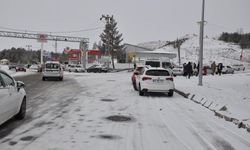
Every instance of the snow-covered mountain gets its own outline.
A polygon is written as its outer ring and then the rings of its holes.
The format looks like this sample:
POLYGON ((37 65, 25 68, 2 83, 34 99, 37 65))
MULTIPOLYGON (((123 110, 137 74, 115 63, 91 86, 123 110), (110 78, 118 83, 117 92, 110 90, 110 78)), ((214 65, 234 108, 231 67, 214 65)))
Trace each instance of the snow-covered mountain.
MULTIPOLYGON (((216 63, 223 62, 221 63, 228 64, 239 63, 241 52, 242 50, 239 45, 238 45, 231 43, 226 43, 222 41, 217 40, 217 38, 211 38, 206 36, 205 38, 204 36, 203 54, 204 64, 210 64, 214 61, 216 61, 216 63)), ((186 39, 182 44, 180 49, 181 61, 183 63, 190 61, 194 62, 198 62, 199 46, 199 36, 194 34, 192 35, 186 35, 178 39, 186 39)), ((169 42, 167 41, 155 41, 157 42, 153 42, 143 43, 139 45, 142 46, 155 49, 155 51, 159 51, 172 52, 177 54, 177 49, 174 49, 172 45, 163 46, 165 45, 169 42)), ((250 50, 244 50, 243 55, 243 60, 248 61, 250 61, 250 50)), ((176 58, 172 61, 177 62, 177 58, 176 58)))

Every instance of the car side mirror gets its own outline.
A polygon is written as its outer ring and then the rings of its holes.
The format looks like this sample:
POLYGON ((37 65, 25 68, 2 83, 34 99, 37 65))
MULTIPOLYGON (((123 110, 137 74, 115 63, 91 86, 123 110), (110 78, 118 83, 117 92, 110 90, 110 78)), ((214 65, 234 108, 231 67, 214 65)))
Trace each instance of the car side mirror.
POLYGON ((18 91, 22 88, 26 87, 25 86, 25 84, 23 82, 19 81, 15 82, 17 83, 17 87, 18 91))

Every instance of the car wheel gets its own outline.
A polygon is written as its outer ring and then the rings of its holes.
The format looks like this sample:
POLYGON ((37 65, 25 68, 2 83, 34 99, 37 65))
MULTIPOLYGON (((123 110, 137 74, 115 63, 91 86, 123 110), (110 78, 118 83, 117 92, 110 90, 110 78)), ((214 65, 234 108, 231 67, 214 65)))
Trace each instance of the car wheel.
POLYGON ((136 86, 136 84, 137 83, 133 82, 133 87, 135 91, 139 91, 138 90, 136 86))
POLYGON ((71 72, 71 70, 68 71, 71 72))
POLYGON ((139 94, 140 96, 144 96, 144 92, 142 91, 141 90, 141 86, 139 84, 139 90, 138 88, 139 94))
POLYGON ((24 97, 19 111, 18 114, 16 114, 15 118, 19 120, 21 120, 25 117, 26 111, 26 98, 24 97))
POLYGON ((170 97, 172 97, 174 92, 173 90, 169 90, 168 95, 170 97))
POLYGON ((47 79, 44 77, 41 79, 44 81, 47 79))

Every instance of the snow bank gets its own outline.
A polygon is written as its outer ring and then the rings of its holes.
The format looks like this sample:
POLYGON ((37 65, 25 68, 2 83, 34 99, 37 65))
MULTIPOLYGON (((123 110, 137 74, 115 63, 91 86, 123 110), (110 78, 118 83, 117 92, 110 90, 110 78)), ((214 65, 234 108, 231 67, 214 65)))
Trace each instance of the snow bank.
POLYGON ((190 93, 189 98, 202 104, 203 105, 223 114, 237 119, 242 122, 244 122, 250 125, 250 86, 250 73, 240 73, 231 75, 231 74, 218 76, 218 75, 213 76, 211 75, 207 76, 203 76, 203 86, 198 86, 198 77, 192 77, 191 79, 187 79, 184 77, 179 76, 175 78, 176 88, 177 89, 186 93, 190 93))

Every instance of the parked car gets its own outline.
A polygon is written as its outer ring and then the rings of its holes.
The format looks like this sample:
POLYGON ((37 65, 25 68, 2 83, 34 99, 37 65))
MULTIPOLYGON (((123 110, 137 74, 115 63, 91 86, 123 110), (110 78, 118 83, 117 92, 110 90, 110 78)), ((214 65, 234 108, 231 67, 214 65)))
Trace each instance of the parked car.
POLYGON ((225 74, 230 74, 228 73, 233 74, 234 73, 234 69, 230 66, 224 66, 222 70, 222 73, 225 74))
POLYGON ((42 68, 41 65, 35 64, 32 65, 28 68, 33 71, 42 72, 42 68))
POLYGON ((174 87, 174 82, 173 77, 169 71, 169 70, 163 68, 145 67, 142 72, 142 74, 138 76, 138 80, 136 82, 137 88, 138 86, 139 95, 142 96, 146 94, 148 92, 157 92, 168 93, 168 96, 173 96, 175 85, 174 87))
POLYGON ((85 68, 82 68, 84 67, 80 64, 78 65, 76 65, 76 72, 85 72, 85 68))
POLYGON ((14 69, 16 69, 16 65, 12 64, 11 64, 9 65, 8 66, 9 70, 14 69))
POLYGON ((183 66, 175 66, 172 70, 174 76, 181 75, 185 74, 184 73, 183 66))
POLYGON ((67 71, 68 70, 70 72, 75 72, 76 70, 76 64, 72 64, 68 65, 67 71))
POLYGON ((57 61, 47 61, 44 66, 43 73, 42 73, 43 75, 42 80, 44 81, 49 78, 56 78, 62 81, 63 79, 63 69, 61 64, 57 61))
POLYGON ((22 65, 17 65, 15 69, 16 69, 16 72, 21 71, 22 71, 26 72, 26 68, 22 65))
POLYGON ((142 73, 140 72, 142 71, 144 67, 142 66, 137 66, 134 70, 132 74, 131 80, 133 85, 134 90, 138 90, 136 84, 137 76, 142 73))
POLYGON ((70 72, 85 72, 85 70, 81 64, 75 65, 76 64, 72 64, 68 66, 67 70, 70 72))
POLYGON ((96 65, 93 65, 88 68, 87 67, 87 72, 92 72, 97 73, 106 72, 104 73, 108 72, 108 68, 106 66, 102 65, 98 65, 100 64, 96 65))
POLYGON ((245 66, 242 64, 233 64, 232 67, 235 71, 240 71, 240 70, 244 71, 245 70, 245 66))
POLYGON ((2 124, 11 118, 14 117, 17 119, 22 119, 25 117, 26 109, 26 93, 23 87, 24 87, 24 83, 20 81, 16 81, 8 74, 5 71, 1 70, 0 71, 0 116, 0 125, 2 124))

